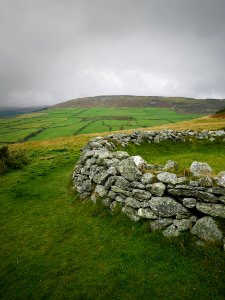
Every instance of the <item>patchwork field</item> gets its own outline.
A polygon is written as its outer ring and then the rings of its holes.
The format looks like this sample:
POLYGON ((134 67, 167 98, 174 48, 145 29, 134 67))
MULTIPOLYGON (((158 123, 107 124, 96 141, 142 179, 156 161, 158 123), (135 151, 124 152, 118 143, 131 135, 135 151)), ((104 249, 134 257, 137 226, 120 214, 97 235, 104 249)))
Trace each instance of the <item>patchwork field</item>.
POLYGON ((101 107, 81 108, 72 108, 50 109, 39 112, 21 115, 16 117, 6 118, 0 118, 0 143, 11 143, 25 141, 34 141, 45 140, 60 137, 74 136, 80 134, 98 133, 139 128, 144 128, 158 125, 175 123, 187 120, 191 120, 201 116, 198 114, 182 114, 168 108, 107 108, 101 107))

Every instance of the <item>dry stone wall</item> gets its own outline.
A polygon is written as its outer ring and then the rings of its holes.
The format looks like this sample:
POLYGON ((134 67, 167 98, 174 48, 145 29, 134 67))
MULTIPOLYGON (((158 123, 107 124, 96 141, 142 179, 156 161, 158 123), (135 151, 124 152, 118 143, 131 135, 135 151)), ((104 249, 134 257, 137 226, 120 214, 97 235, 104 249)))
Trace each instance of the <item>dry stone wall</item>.
POLYGON ((151 143, 159 143, 164 140, 185 141, 194 139, 201 140, 207 139, 212 142, 219 139, 225 142, 225 130, 195 132, 190 130, 182 131, 164 130, 166 131, 136 131, 131 134, 112 134, 106 137, 97 137, 89 141, 87 145, 83 147, 81 155, 73 173, 74 186, 82 198, 90 198, 95 203, 99 197, 104 205, 113 211, 117 207, 121 208, 122 212, 135 222, 141 219, 150 220, 150 227, 152 231, 161 230, 165 237, 177 236, 183 231, 188 230, 199 238, 198 243, 213 242, 220 243, 225 249, 225 234, 219 226, 218 219, 225 219, 225 170, 213 177, 211 168, 207 163, 194 161, 189 168, 189 176, 177 176, 178 163, 169 160, 164 166, 149 164, 139 156, 130 156, 126 151, 116 151, 116 145, 126 146, 129 142, 139 145, 144 141, 151 143))

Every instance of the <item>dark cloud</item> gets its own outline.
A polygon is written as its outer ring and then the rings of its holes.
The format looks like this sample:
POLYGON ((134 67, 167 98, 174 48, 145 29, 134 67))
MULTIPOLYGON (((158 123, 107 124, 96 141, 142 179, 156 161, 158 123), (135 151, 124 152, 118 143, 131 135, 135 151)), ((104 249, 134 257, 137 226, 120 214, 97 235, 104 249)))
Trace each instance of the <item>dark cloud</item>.
POLYGON ((1 105, 26 105, 51 104, 71 98, 108 94, 164 95, 225 98, 225 62, 224 58, 225 48, 225 0, 87 0, 0 0, 0 43, 0 99, 1 105))

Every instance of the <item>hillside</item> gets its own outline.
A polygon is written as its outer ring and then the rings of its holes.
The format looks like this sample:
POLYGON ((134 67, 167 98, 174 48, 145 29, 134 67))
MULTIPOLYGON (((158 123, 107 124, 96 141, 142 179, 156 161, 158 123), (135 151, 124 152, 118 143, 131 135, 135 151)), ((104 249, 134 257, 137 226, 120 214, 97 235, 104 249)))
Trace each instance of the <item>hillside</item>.
POLYGON ((168 108, 180 113, 212 114, 221 109, 225 107, 225 99, 200 99, 180 97, 170 97, 148 96, 140 96, 120 95, 116 96, 113 95, 109 96, 101 96, 80 98, 74 99, 57 104, 50 108, 58 108, 81 107, 120 107, 143 108, 151 107, 164 108, 168 108))

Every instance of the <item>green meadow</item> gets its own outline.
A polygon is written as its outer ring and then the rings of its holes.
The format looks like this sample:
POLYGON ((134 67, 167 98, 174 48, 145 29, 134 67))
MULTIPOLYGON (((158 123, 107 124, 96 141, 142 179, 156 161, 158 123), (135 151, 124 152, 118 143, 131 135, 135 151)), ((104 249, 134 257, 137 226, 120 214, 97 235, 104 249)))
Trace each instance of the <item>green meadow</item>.
POLYGON ((34 113, 7 118, 0 118, 0 143, 9 143, 25 141, 35 141, 46 140, 61 137, 73 136, 80 134, 85 134, 107 132, 118 130, 132 129, 144 127, 149 127, 157 125, 169 124, 193 119, 202 116, 198 114, 184 114, 178 113, 173 110, 165 108, 106 108, 102 107, 78 108, 67 108, 49 109, 34 113))
MULTIPOLYGON (((5 300, 24 299, 142 299, 224 299, 225 291, 225 253, 216 247, 196 247, 194 236, 183 234, 178 238, 170 239, 165 238, 159 233, 150 233, 148 222, 134 223, 118 212, 111 213, 98 202, 96 206, 89 200, 81 201, 72 188, 71 175, 75 164, 79 158, 80 148, 84 143, 78 135, 71 143, 59 142, 44 144, 44 142, 26 143, 10 146, 12 150, 22 149, 26 151, 29 162, 22 170, 13 170, 0 177, 1 196, 0 198, 1 208, 0 212, 1 224, 0 266, 1 282, 0 288, 1 298, 5 300)), ((222 142, 212 143, 197 142, 188 144, 180 143, 143 144, 142 147, 129 146, 125 149, 132 154, 139 154, 152 163, 165 163, 168 158, 178 162, 181 170, 190 165, 194 158, 207 161, 217 173, 225 169, 225 150, 222 142)))

